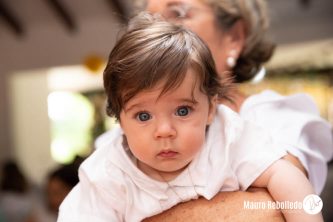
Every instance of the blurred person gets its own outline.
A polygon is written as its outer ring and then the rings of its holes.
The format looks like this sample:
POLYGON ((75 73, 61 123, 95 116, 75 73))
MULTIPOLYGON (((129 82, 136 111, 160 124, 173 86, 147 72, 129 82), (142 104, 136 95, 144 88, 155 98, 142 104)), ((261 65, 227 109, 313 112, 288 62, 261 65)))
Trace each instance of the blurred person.
POLYGON ((56 215, 58 214, 58 210, 61 203, 74 186, 78 183, 79 179, 78 178, 78 168, 76 165, 71 164, 67 165, 61 166, 54 170, 48 175, 46 187, 46 199, 47 205, 49 210, 56 215))
POLYGON ((32 197, 30 191, 30 187, 28 181, 24 175, 22 171, 16 162, 12 160, 8 160, 3 164, 1 176, 2 175, 0 187, 1 188, 0 197, 0 213, 4 222, 30 222, 35 221, 34 214, 34 208, 32 202, 32 197))
POLYGON ((78 168, 81 161, 79 158, 75 158, 74 162, 70 163, 71 164, 60 165, 49 171, 45 179, 45 183, 40 193, 41 193, 36 200, 38 204, 35 211, 37 222, 53 222, 57 221, 59 207, 62 202, 67 195, 71 190, 79 181, 78 176, 78 168))
POLYGON ((59 207, 60 205, 67 195, 78 182, 79 180, 78 176, 78 172, 79 162, 75 162, 68 164, 60 165, 49 171, 48 175, 46 177, 46 181, 43 189, 41 195, 39 195, 37 202, 36 213, 36 217, 38 222, 57 222, 59 207))

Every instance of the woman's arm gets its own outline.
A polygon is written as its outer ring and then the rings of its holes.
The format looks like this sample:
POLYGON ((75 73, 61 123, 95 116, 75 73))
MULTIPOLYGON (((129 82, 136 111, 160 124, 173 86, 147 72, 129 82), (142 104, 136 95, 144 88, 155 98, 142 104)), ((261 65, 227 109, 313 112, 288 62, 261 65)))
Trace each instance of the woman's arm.
POLYGON ((222 221, 227 222, 248 221, 283 222, 284 219, 280 211, 269 209, 244 209, 244 201, 271 201, 273 200, 266 189, 251 189, 247 192, 240 191, 234 192, 222 192, 217 194, 213 199, 209 200, 202 198, 179 204, 176 206, 160 214, 144 220, 146 222, 187 222, 185 221, 194 222, 202 221, 209 222, 222 221))

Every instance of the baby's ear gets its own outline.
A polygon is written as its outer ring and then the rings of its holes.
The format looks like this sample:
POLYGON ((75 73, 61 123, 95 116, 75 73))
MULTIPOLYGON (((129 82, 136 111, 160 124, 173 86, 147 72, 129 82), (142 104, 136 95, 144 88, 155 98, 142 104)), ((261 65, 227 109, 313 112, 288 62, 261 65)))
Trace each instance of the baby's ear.
POLYGON ((209 125, 213 122, 216 112, 217 107, 216 107, 218 103, 218 97, 216 94, 214 97, 210 98, 209 105, 209 110, 207 122, 207 125, 209 125))

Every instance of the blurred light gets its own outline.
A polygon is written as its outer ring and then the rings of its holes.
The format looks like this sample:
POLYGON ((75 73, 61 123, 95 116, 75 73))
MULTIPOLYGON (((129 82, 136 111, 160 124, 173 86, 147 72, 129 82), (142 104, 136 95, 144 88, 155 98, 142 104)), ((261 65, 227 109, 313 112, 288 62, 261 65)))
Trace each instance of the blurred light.
POLYGON ((48 102, 48 115, 51 120, 56 121, 60 121, 66 118, 66 110, 64 106, 64 103, 66 103, 68 97, 68 93, 64 92, 52 92, 54 93, 50 93, 47 100, 48 102))
POLYGON ((51 91, 63 91, 80 92, 94 90, 103 90, 103 84, 102 71, 97 73, 93 73, 83 66, 68 66, 66 67, 61 67, 53 68, 49 70, 47 75, 48 81, 48 86, 51 91))
POLYGON ((58 139, 56 139, 52 141, 51 146, 51 155, 54 160, 61 163, 68 163, 72 161, 74 159, 75 155, 73 152, 72 147, 72 145, 67 142, 69 141, 58 139))
POLYGON ((48 114, 51 121, 51 135, 52 139, 51 146, 51 155, 57 162, 66 163, 72 160, 77 155, 82 156, 91 152, 91 140, 92 138, 91 131, 93 123, 94 114, 94 110, 93 106, 86 97, 78 93, 68 92, 63 92, 53 92, 48 95, 48 114))
POLYGON ((105 65, 105 61, 104 60, 101 56, 95 55, 89 55, 91 56, 87 56, 84 60, 83 63, 86 68, 93 73, 98 74, 102 73, 103 72, 102 68, 103 69, 105 65))
MULTIPOLYGON (((90 124, 92 120, 93 112, 94 112, 92 106, 85 97, 80 94, 76 93, 68 92, 51 92, 48 97, 48 114, 50 119, 54 121, 62 121, 66 120, 70 121, 74 119, 75 120, 80 120, 77 122, 81 123, 81 120, 86 121, 90 124)), ((88 124, 83 124, 86 125, 88 124)))

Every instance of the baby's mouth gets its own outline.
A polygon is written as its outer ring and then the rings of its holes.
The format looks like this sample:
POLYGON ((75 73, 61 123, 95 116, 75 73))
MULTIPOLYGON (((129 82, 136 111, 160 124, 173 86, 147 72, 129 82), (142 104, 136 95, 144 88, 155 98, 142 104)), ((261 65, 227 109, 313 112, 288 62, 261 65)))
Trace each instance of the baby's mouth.
POLYGON ((179 153, 175 151, 169 150, 165 150, 160 152, 159 152, 157 156, 165 158, 172 158, 176 157, 179 153))

